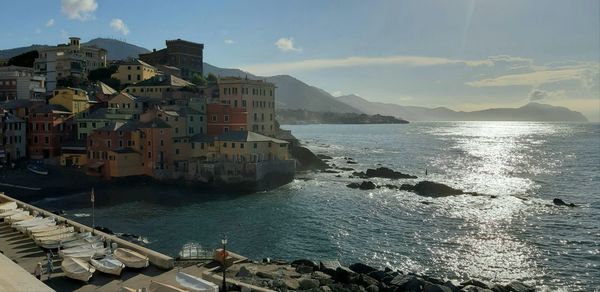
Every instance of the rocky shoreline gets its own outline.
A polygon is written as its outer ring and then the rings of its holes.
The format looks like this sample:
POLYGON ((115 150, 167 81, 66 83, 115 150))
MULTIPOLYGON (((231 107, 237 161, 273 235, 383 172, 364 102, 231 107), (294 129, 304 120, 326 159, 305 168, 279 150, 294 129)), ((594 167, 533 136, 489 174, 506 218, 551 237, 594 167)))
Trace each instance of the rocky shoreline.
POLYGON ((514 281, 506 284, 498 284, 486 283, 473 278, 462 282, 449 279, 444 279, 389 269, 378 269, 362 263, 355 263, 347 267, 343 266, 336 260, 321 261, 317 262, 309 259, 299 259, 290 263, 283 261, 273 261, 265 259, 261 262, 248 262, 236 264, 227 270, 228 277, 250 284, 278 291, 344 292, 398 292, 402 291, 419 292, 455 292, 459 291, 478 292, 526 292, 535 291, 535 288, 518 281, 514 281))

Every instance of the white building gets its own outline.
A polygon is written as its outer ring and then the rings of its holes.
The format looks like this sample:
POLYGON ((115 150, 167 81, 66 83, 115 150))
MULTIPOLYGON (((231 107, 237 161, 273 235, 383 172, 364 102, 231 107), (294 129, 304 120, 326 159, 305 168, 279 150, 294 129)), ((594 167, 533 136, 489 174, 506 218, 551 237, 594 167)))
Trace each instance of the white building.
POLYGON ((40 74, 46 76, 46 87, 47 91, 51 91, 55 89, 57 80, 65 77, 72 76, 80 77, 85 79, 90 71, 100 68, 106 67, 107 55, 107 50, 93 46, 80 46, 80 38, 75 37, 71 37, 69 44, 61 44, 54 47, 44 48, 39 50, 39 56, 34 63, 34 69, 36 74, 40 74))
POLYGON ((45 77, 36 75, 34 75, 34 70, 31 68, 15 66, 10 66, 6 67, 0 67, 0 101, 19 99, 44 99, 45 93, 45 77))

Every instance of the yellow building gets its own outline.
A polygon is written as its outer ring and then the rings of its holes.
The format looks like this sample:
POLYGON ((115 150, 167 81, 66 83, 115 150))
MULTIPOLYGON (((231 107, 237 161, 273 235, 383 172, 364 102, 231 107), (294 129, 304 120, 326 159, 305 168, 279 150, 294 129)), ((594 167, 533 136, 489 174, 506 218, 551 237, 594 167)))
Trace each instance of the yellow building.
POLYGON ((81 89, 66 87, 68 88, 57 89, 53 91, 53 97, 49 101, 50 104, 60 105, 68 109, 71 113, 76 114, 87 111, 91 105, 91 101, 88 96, 87 92, 81 89))
POLYGON ((130 148, 120 148, 122 149, 108 150, 108 165, 109 173, 110 177, 124 177, 129 176, 144 175, 144 170, 142 166, 141 154, 130 148))
POLYGON ((121 63, 115 73, 111 75, 111 77, 120 80, 121 84, 135 84, 142 81, 149 79, 157 75, 158 71, 155 67, 144 62, 140 60, 136 60, 131 62, 121 63))
POLYGON ((182 79, 172 75, 157 75, 151 78, 126 87, 124 91, 133 95, 160 99, 171 92, 178 90, 185 87, 191 87, 195 85, 182 79))
POLYGON ((217 136, 199 135, 192 137, 191 157, 207 161, 235 162, 244 163, 252 163, 275 160, 289 160, 288 142, 258 134, 250 131, 230 131, 217 136))
POLYGON ((86 145, 85 141, 81 140, 75 140, 62 144, 61 148, 60 165, 62 166, 79 168, 84 167, 87 163, 87 152, 86 145))

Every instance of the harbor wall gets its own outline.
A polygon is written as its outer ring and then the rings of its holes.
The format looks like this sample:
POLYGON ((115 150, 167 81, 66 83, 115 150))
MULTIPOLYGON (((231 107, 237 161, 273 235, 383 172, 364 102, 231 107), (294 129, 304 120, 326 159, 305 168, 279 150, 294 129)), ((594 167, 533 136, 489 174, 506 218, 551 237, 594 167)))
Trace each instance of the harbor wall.
POLYGON ((74 227, 77 230, 81 232, 92 232, 97 235, 102 236, 107 240, 109 240, 113 243, 117 243, 118 247, 128 248, 148 257, 150 262, 157 267, 164 269, 172 269, 174 266, 174 260, 173 258, 155 251, 122 239, 114 235, 109 234, 96 230, 94 230, 90 227, 39 208, 8 196, 1 192, 0 195, 0 203, 12 201, 16 202, 19 207, 31 212, 34 211, 43 216, 54 218, 58 222, 64 223, 74 227))

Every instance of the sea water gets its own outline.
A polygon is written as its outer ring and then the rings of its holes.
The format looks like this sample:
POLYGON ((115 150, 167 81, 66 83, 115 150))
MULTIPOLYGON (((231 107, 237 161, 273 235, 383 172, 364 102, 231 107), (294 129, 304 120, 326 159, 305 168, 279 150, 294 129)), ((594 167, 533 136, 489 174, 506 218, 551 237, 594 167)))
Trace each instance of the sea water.
MULTIPOLYGON (((362 180, 349 177, 352 172, 299 174, 293 182, 276 190, 245 195, 207 192, 195 189, 149 185, 117 186, 96 192, 96 223, 118 232, 132 233, 148 239, 147 247, 176 256, 185 243, 195 242, 206 248, 217 248, 223 235, 228 238, 228 248, 256 260, 266 257, 290 260, 301 258, 317 259, 338 259, 345 264, 361 261, 379 267, 387 267, 457 280, 472 278, 499 283, 517 280, 548 289, 591 290, 600 288, 600 123, 474 122, 420 122, 403 125, 315 125, 287 126, 299 140, 316 153, 332 156, 330 163, 340 167, 350 167, 360 171, 381 166, 418 176, 418 179, 397 180, 373 179, 374 183, 397 185, 427 180, 443 183, 462 190, 486 194, 482 196, 465 195, 439 198, 422 197, 413 193, 385 188, 365 191, 346 188, 347 183, 362 180), (575 203, 577 208, 557 207, 552 204, 554 197, 575 203), (358 164, 348 164, 349 157, 358 164)), ((43 207, 67 209, 67 217, 90 225, 92 218, 79 215, 91 212, 89 198, 84 194, 55 201, 33 202, 43 207)))

